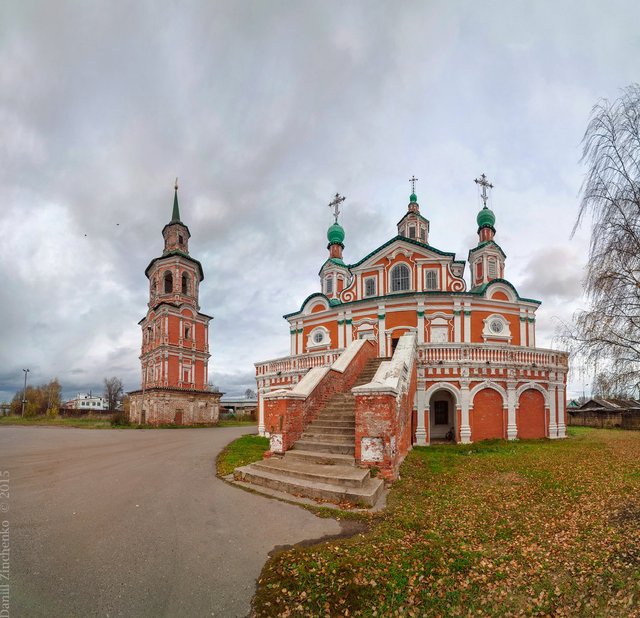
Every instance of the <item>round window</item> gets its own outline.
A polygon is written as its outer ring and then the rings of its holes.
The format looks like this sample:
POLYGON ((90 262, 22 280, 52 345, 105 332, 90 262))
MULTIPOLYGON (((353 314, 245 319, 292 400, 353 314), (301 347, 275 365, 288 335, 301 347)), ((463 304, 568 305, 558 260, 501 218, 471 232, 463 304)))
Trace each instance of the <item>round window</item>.
POLYGON ((318 331, 314 334, 313 339, 314 343, 318 344, 323 342, 324 338, 324 334, 322 331, 318 331))
POLYGON ((503 322, 497 319, 491 321, 490 326, 490 330, 494 333, 498 334, 502 332, 504 328, 504 326, 503 322))

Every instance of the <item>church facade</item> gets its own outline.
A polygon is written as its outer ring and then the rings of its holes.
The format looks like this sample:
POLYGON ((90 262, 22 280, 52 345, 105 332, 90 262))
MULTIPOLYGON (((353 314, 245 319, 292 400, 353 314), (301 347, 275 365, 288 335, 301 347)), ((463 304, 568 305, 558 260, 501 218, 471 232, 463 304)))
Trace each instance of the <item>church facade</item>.
MULTIPOLYGON (((536 347, 536 312, 541 302, 521 295, 506 276, 506 254, 496 242, 495 214, 487 207, 487 189, 492 188, 483 174, 479 180, 484 205, 476 217, 478 244, 470 249, 466 261, 430 245, 430 223, 421 212, 414 189, 406 211, 397 225, 397 234, 355 263, 347 264, 343 259, 345 231, 338 222, 340 196, 333 201, 335 220, 327 232, 329 255, 319 271, 320 289, 305 299, 299 309, 284 316, 289 326, 291 355, 255 364, 259 399, 259 433, 267 436, 279 431, 270 420, 270 402, 277 393, 292 392, 312 367, 331 367, 354 341, 365 339, 373 342, 378 357, 392 361, 401 337, 411 335, 415 343, 409 365, 415 369, 415 389, 411 391, 411 444, 424 445, 443 440, 466 443, 487 439, 562 438, 566 436, 566 385, 569 356, 564 352, 536 347), (464 278, 467 264, 469 282, 464 278)), ((385 379, 379 371, 368 385, 355 387, 352 392, 373 392, 385 379)), ((356 445, 357 461, 360 446, 356 445)), ((372 441, 375 436, 362 437, 372 441)))
POLYGON ((180 218, 176 183, 171 221, 163 227, 164 249, 162 255, 152 260, 144 271, 149 283, 149 298, 147 314, 139 323, 142 331, 141 362, 142 374, 141 389, 130 393, 130 421, 137 424, 174 424, 181 425, 214 424, 218 422, 220 393, 211 391, 208 385, 209 342, 208 327, 212 317, 199 311, 199 290, 204 274, 200 262, 190 256, 188 246, 190 231, 180 218))

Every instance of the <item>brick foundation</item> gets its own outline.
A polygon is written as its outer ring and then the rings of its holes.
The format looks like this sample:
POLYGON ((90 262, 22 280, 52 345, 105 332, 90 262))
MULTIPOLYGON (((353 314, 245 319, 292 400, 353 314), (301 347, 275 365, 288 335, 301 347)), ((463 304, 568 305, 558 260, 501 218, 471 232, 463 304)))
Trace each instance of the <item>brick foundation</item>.
POLYGON ((150 388, 143 391, 135 391, 130 394, 130 410, 129 415, 131 423, 156 426, 166 424, 185 425, 217 425, 219 416, 219 401, 222 394, 205 391, 188 391, 177 389, 150 388))

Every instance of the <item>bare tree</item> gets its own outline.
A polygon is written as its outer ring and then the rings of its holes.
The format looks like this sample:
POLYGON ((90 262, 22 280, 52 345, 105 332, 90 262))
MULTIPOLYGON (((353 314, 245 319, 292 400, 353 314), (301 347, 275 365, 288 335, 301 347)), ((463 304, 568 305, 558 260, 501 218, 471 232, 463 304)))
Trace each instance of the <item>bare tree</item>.
POLYGON ((104 392, 103 397, 107 400, 109 410, 116 410, 119 404, 122 400, 123 394, 124 394, 122 381, 116 377, 108 378, 104 378, 104 392))
POLYGON ((637 389, 640 382, 640 85, 634 84, 623 90, 620 97, 614 101, 602 100, 593 109, 583 140, 583 161, 587 166, 579 213, 574 231, 588 214, 592 216, 592 230, 585 286, 588 308, 575 314, 570 334, 574 350, 584 356, 587 364, 594 366, 604 359, 608 374, 615 377, 615 390, 637 389))
POLYGON ((244 394, 246 399, 256 399, 257 397, 257 395, 255 391, 250 388, 247 388, 244 394))

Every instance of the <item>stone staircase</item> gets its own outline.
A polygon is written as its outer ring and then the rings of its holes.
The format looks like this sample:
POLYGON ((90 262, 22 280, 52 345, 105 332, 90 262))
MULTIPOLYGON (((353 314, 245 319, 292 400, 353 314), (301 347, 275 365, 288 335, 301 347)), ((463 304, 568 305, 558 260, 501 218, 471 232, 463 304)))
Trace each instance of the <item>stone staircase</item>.
MULTIPOLYGON (((310 423, 300 438, 284 456, 275 456, 234 470, 234 479, 298 496, 335 502, 346 502, 366 506, 374 506, 383 490, 384 483, 382 479, 372 478, 368 468, 360 468, 355 466, 355 401, 350 391, 333 395, 314 421, 310 423)), ((359 376, 354 386, 370 383, 383 358, 375 358, 368 361, 359 376)))

